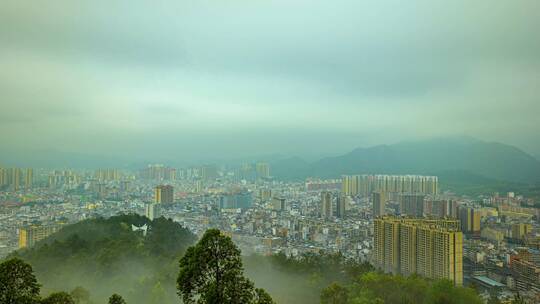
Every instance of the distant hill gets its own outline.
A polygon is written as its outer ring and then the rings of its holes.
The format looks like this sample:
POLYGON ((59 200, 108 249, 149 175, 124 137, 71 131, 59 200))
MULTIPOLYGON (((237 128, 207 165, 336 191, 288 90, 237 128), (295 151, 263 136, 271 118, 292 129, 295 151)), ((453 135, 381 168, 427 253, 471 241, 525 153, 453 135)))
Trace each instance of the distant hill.
POLYGON ((87 220, 64 227, 60 231, 39 243, 31 249, 17 251, 15 254, 31 264, 39 281, 43 284, 44 293, 63 290, 71 290, 78 286, 82 286, 90 291, 91 297, 98 303, 105 303, 107 297, 114 293, 118 293, 125 297, 128 303, 139 304, 158 304, 175 303, 179 300, 176 295, 175 281, 178 270, 178 261, 188 247, 194 243, 196 238, 189 230, 170 220, 160 218, 153 221, 138 215, 122 215, 104 219, 100 218, 87 220), (145 237, 142 232, 134 232, 131 225, 141 226, 146 224, 150 229, 145 237))
POLYGON ((299 162, 296 167, 284 161, 274 164, 277 168, 272 167, 273 175, 286 179, 300 179, 309 176, 318 176, 326 178, 338 177, 343 174, 436 174, 442 172, 467 172, 473 175, 488 179, 521 183, 534 183, 540 181, 540 162, 532 156, 513 146, 492 142, 487 142, 467 137, 453 137, 411 142, 406 142, 390 145, 382 145, 366 148, 358 148, 346 154, 334 157, 325 158, 310 164, 299 162), (279 168, 282 164, 296 168, 288 171, 283 167, 279 168))

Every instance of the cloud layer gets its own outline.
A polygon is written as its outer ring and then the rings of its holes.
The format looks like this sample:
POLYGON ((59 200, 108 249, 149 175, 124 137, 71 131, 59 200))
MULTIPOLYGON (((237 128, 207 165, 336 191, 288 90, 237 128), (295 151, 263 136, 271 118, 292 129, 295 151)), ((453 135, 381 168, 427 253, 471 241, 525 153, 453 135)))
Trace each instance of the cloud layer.
POLYGON ((347 150, 359 146, 436 136, 463 134, 514 144, 534 153, 540 152, 540 127, 540 2, 536 1, 362 1, 264 1, 226 0, 145 2, 141 1, 51 1, 39 6, 34 1, 3 0, 0 18, 0 141, 15 150, 35 148, 152 158, 194 158, 274 153, 297 154, 321 154, 347 150))

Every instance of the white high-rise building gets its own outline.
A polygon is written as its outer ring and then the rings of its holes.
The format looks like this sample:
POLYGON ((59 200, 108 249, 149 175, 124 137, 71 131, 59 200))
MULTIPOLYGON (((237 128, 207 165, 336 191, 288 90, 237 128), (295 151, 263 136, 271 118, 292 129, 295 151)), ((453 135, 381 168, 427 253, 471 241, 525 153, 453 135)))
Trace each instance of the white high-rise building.
POLYGON ((160 208, 159 203, 149 203, 151 204, 147 204, 145 210, 145 216, 151 220, 153 220, 160 217, 161 216, 160 212, 160 208))

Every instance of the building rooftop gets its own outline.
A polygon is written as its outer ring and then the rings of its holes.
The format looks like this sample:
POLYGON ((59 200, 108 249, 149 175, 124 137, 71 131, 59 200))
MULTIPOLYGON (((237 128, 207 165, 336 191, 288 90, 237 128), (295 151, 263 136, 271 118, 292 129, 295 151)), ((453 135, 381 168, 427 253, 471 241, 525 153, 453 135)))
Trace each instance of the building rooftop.
POLYGON ((474 276, 473 278, 489 286, 494 287, 505 287, 505 285, 501 283, 489 278, 485 276, 474 276))

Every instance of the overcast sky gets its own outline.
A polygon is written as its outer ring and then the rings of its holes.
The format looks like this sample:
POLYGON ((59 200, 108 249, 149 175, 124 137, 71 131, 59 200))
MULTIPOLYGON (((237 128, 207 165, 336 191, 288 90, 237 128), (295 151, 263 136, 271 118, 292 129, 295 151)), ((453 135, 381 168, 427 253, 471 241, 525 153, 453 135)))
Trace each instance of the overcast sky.
POLYGON ((132 157, 193 159, 218 156, 231 157, 274 153, 312 155, 345 152, 356 147, 441 136, 464 135, 516 145, 533 154, 540 154, 540 1, 455 0, 451 1, 363 1, 355 0, 313 1, 217 0, 178 1, 43 1, 2 0, 0 6, 0 143, 11 150, 52 150, 132 157))

